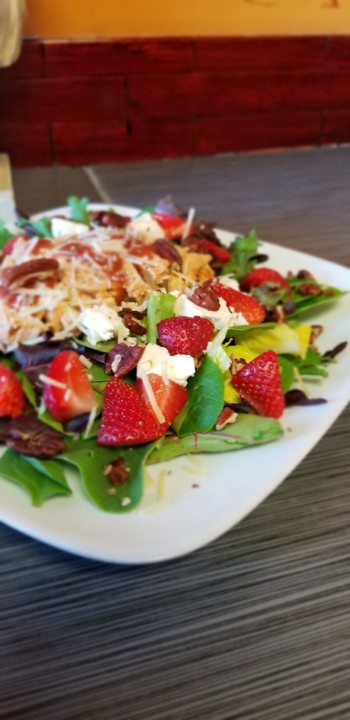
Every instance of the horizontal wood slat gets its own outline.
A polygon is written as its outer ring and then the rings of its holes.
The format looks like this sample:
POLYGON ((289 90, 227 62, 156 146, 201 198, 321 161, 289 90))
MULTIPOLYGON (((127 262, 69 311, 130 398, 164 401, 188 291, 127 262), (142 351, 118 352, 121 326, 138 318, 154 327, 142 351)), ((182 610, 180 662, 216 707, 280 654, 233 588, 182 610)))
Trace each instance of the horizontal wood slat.
POLYGON ((14 165, 58 163, 77 164, 200 154, 326 143, 348 142, 347 118, 350 107, 350 36, 324 37, 146 38, 121 40, 24 40, 20 59, 10 68, 0 68, 0 152, 8 152, 14 165), (26 131, 19 137, 16 127, 25 125, 26 131))

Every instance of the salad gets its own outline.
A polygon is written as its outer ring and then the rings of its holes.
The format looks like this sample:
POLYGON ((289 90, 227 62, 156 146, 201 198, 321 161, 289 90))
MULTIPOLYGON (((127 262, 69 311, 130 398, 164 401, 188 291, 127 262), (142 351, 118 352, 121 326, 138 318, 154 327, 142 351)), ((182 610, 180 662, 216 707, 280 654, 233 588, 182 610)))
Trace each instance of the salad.
POLYGON ((146 466, 182 455, 236 450, 277 440, 284 434, 280 420, 289 404, 326 403, 326 398, 310 397, 305 380, 325 377, 345 341, 321 355, 316 342, 323 328, 310 318, 320 304, 333 302, 344 293, 340 289, 322 284, 305 268, 285 276, 267 264, 269 259, 260 253, 258 235, 234 236, 227 247, 212 224, 196 220, 194 211, 184 212, 168 198, 130 218, 112 210, 89 210, 88 199, 68 198, 70 213, 34 221, 20 213, 15 231, 0 225, 0 438, 5 447, 0 460, 0 478, 18 483, 38 506, 53 496, 71 494, 65 471, 71 465, 78 471, 87 496, 102 511, 121 513, 135 509, 142 498, 146 466))

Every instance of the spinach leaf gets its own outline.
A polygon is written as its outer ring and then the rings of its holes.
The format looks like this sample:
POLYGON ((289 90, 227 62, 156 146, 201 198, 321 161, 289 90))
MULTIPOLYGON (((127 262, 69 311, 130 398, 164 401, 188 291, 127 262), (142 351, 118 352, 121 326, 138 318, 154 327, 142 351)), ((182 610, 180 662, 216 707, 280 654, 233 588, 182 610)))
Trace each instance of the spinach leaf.
POLYGON ((10 481, 17 483, 30 495, 33 505, 38 507, 42 505, 44 501, 53 496, 60 495, 69 495, 71 491, 62 473, 57 468, 53 466, 54 461, 36 461, 32 458, 28 458, 18 454, 10 450, 6 450, 0 459, 0 475, 10 481))
POLYGON ((68 198, 68 202, 71 212, 72 219, 77 222, 88 225, 90 225, 90 221, 89 214, 87 210, 87 206, 89 202, 88 198, 84 197, 83 198, 79 198, 75 196, 71 196, 68 198))
POLYGON ((184 409, 179 416, 180 420, 179 427, 176 428, 180 438, 191 433, 205 432, 209 431, 214 425, 223 407, 224 401, 224 382, 221 370, 209 356, 205 355, 202 363, 194 376, 189 380, 187 388, 188 392, 188 399, 184 409))
POLYGON ((16 236, 10 232, 6 227, 3 220, 0 220, 0 250, 2 250, 10 239, 16 236))
POLYGON ((309 281, 293 277, 289 277, 287 278, 292 290, 292 294, 288 301, 295 304, 294 310, 288 315, 288 319, 291 319, 305 312, 312 311, 320 305, 331 302, 347 293, 335 287, 319 283, 315 280, 309 281), (310 284, 311 284, 320 290, 319 294, 311 295, 306 295, 299 292, 300 286, 310 284))
POLYGON ((25 230, 28 228, 32 230, 33 234, 39 237, 45 238, 49 238, 53 237, 51 226, 51 219, 46 217, 41 217, 38 221, 34 221, 30 219, 24 218, 20 218, 17 222, 19 228, 23 228, 25 230))
POLYGON ((237 236, 231 245, 231 259, 223 265, 222 274, 233 274, 238 281, 245 276, 254 266, 256 263, 256 256, 258 253, 258 248, 259 242, 255 230, 251 230, 247 236, 237 236))
POLYGON ((68 440, 66 452, 60 456, 62 460, 73 465, 79 472, 85 491, 92 502, 103 511, 114 513, 130 512, 136 507, 142 498, 144 465, 149 454, 154 447, 154 443, 131 447, 104 447, 96 444, 94 439, 83 441, 68 440), (123 462, 124 468, 128 470, 129 474, 125 481, 119 485, 112 485, 106 474, 106 468, 120 458, 123 462))
POLYGON ((147 310, 147 342, 156 343, 157 339, 157 324, 162 320, 174 316, 174 307, 176 299, 175 297, 168 293, 154 292, 149 295, 147 310))
POLYGON ((295 361, 294 355, 289 359, 280 355, 279 354, 278 360, 281 373, 281 377, 282 387, 283 393, 286 393, 293 385, 295 381, 295 377, 294 368, 295 364, 294 359, 295 361))
POLYGON ((252 415, 240 414, 234 423, 227 425, 222 431, 213 430, 207 433, 197 433, 180 438, 174 434, 165 437, 163 442, 160 446, 153 449, 146 463, 151 464, 169 460, 178 456, 191 453, 208 453, 225 452, 267 443, 279 439, 283 434, 283 430, 278 420, 252 415))

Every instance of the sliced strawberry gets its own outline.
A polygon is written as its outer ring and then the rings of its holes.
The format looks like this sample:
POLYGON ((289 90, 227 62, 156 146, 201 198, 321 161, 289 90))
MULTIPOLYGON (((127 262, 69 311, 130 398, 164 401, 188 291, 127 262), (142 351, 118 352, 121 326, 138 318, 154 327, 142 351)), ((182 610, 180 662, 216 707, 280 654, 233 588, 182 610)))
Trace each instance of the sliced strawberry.
POLYGON ((25 396, 20 382, 14 373, 4 365, 0 363, 0 417, 9 416, 13 418, 19 417, 23 412, 25 405, 25 396))
MULTIPOLYGON (((160 424, 164 426, 163 433, 165 432, 179 413, 187 400, 187 392, 186 388, 170 380, 166 383, 161 376, 154 373, 146 375, 152 389, 155 401, 161 413, 164 417, 164 423, 160 424)), ((149 409, 153 412, 146 389, 142 380, 138 379, 135 386, 136 390, 142 398, 149 409)))
POLYGON ((147 443, 160 437, 165 433, 164 424, 159 423, 154 414, 136 388, 117 378, 113 377, 107 383, 104 393, 102 416, 97 442, 102 445, 127 445, 147 443))
POLYGON ((244 317, 249 324, 257 324, 264 321, 266 313, 262 305, 254 298, 230 287, 224 285, 220 283, 215 283, 211 286, 218 296, 223 298, 226 302, 230 309, 236 312, 241 312, 244 317))
POLYGON ((274 286, 278 289, 286 289, 290 294, 290 286, 286 279, 277 271, 273 269, 264 267, 265 268, 255 268, 248 273, 242 280, 240 284, 241 289, 248 292, 252 287, 258 287, 262 284, 268 283, 274 286))
POLYGON ((214 333, 214 325, 210 320, 196 316, 191 318, 181 316, 177 316, 160 321, 157 326, 157 331, 160 344, 168 350, 171 355, 180 354, 190 355, 193 357, 198 357, 203 353, 207 346, 208 342, 212 340, 214 333))
POLYGON ((278 418, 282 415, 285 407, 285 400, 282 388, 281 377, 277 355, 274 351, 270 350, 261 354, 247 364, 232 377, 231 382, 243 399, 247 401, 256 411, 260 415, 269 417, 278 418))
POLYGON ((57 355, 52 361, 46 373, 46 377, 50 380, 44 383, 43 396, 46 408, 55 419, 61 421, 65 421, 91 411, 98 404, 85 369, 79 359, 79 355, 75 352, 71 350, 64 350, 57 355), (51 378, 54 383, 49 383, 51 378))
POLYGON ((152 217, 162 228, 164 232, 166 240, 170 240, 181 237, 185 227, 186 221, 182 218, 177 217, 157 212, 153 212, 152 217))
POLYGON ((194 236, 193 238, 189 237, 187 242, 185 241, 185 246, 187 246, 189 250, 193 249, 193 251, 201 253, 205 253, 210 254, 214 258, 221 264, 225 263, 229 261, 231 257, 231 253, 225 248, 211 241, 204 238, 198 238, 198 239, 194 236))

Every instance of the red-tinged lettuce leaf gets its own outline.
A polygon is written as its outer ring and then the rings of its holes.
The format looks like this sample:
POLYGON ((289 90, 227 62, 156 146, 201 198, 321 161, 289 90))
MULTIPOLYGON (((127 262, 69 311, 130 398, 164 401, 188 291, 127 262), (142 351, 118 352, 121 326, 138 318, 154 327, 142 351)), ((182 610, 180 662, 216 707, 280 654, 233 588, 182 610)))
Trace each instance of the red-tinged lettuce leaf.
POLYGON ((153 449, 148 459, 147 465, 169 460, 176 457, 192 453, 209 453, 226 452, 264 444, 279 439, 283 434, 283 430, 278 420, 250 414, 238 415, 235 422, 227 425, 222 431, 212 430, 206 433, 197 433, 179 438, 176 434, 166 436, 160 446, 153 449))

